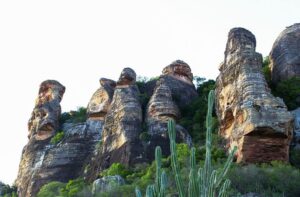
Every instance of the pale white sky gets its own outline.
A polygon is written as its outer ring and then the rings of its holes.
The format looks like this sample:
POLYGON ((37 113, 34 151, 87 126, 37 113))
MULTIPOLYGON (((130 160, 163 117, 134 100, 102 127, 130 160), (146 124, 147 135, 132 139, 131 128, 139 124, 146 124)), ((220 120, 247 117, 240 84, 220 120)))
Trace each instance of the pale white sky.
POLYGON ((214 79, 218 74, 218 65, 222 61, 228 32, 231 28, 240 26, 248 29, 256 35, 257 41, 257 50, 265 56, 269 53, 273 43, 280 32, 287 26, 300 21, 300 1, 292 0, 231 0, 217 1, 209 0, 205 1, 197 0, 158 0, 80 1, 74 0, 28 1, 0 0, 0 7, 0 122, 0 180, 10 184, 16 179, 22 148, 27 142, 27 123, 34 105, 34 101, 37 95, 39 84, 46 79, 56 79, 66 86, 66 90, 62 103, 63 112, 74 109, 78 106, 86 106, 93 93, 99 86, 98 78, 103 77, 117 79, 123 67, 132 67, 138 75, 151 77, 160 75, 162 68, 177 59, 182 59, 190 65, 194 74, 200 76, 214 79))

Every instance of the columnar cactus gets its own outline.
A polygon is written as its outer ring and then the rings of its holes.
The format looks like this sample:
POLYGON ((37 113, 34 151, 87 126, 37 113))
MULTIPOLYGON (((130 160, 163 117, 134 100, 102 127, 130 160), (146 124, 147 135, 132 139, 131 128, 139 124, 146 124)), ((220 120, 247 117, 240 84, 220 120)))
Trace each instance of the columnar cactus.
MULTIPOLYGON (((200 167, 197 171, 195 156, 195 148, 191 148, 190 163, 190 168, 189 181, 188 185, 184 185, 180 174, 180 170, 179 163, 177 158, 176 145, 176 133, 174 120, 168 120, 168 131, 170 140, 171 160, 172 169, 175 176, 176 187, 178 192, 179 197, 213 197, 217 196, 220 197, 224 197, 228 196, 228 190, 230 186, 230 180, 224 179, 232 163, 236 147, 232 150, 223 168, 216 170, 212 170, 211 157, 212 129, 212 113, 214 101, 214 91, 210 91, 208 99, 208 109, 206 119, 206 153, 205 162, 203 168, 200 167)), ((155 185, 151 185, 147 187, 146 193, 146 197, 165 197, 166 181, 166 177, 165 172, 161 172, 161 151, 160 147, 157 147, 155 157, 156 155, 156 178, 155 185)), ((142 197, 141 192, 136 188, 136 197, 142 197)))
POLYGON ((210 91, 208 99, 208 109, 206 119, 206 129, 207 127, 206 136, 206 152, 205 163, 203 168, 199 168, 196 174, 195 148, 191 148, 190 163, 190 169, 189 182, 188 187, 183 185, 180 176, 177 158, 176 149, 176 145, 175 141, 176 135, 175 131, 174 120, 170 120, 168 123, 168 129, 170 140, 171 157, 172 167, 175 177, 178 193, 180 197, 185 197, 187 193, 188 197, 213 197, 217 196, 223 197, 227 196, 227 192, 230 185, 230 180, 226 179, 225 181, 225 176, 232 162, 236 148, 231 152, 223 168, 219 170, 212 170, 211 158, 212 128, 212 112, 214 101, 214 91, 210 91), (188 190, 184 192, 184 188, 188 188, 188 190))

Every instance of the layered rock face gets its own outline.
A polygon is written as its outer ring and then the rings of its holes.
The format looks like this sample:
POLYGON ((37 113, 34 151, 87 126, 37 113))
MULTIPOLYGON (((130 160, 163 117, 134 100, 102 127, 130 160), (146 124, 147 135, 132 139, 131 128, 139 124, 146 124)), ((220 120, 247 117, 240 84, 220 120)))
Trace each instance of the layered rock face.
POLYGON ((65 91, 65 87, 58 82, 54 80, 49 80, 42 82, 40 86, 39 91, 31 117, 28 123, 28 128, 29 132, 28 139, 33 137, 37 140, 44 140, 53 136, 59 125, 59 118, 61 113, 61 109, 60 104, 62 98, 65 91))
POLYGON ((300 23, 298 23, 293 25, 286 28, 279 36, 276 40, 269 55, 271 63, 272 83, 276 84, 281 81, 288 79, 292 77, 300 77, 300 23))
POLYGON ((142 111, 141 106, 139 100, 139 91, 135 83, 136 75, 134 71, 130 68, 125 68, 122 72, 116 86, 114 93, 113 98, 110 109, 107 114, 105 120, 102 137, 102 146, 100 164, 100 168, 104 169, 108 167, 113 163, 117 162, 127 166, 138 162, 143 159, 142 154, 142 147, 139 138, 139 134, 141 133, 142 123, 142 111))
POLYGON ((163 69, 162 76, 161 74, 160 79, 163 79, 165 84, 169 87, 172 93, 172 96, 175 102, 178 106, 179 108, 184 107, 192 102, 198 95, 196 91, 195 87, 193 84, 193 75, 190 68, 188 64, 180 60, 176 60, 169 65, 163 69))
POLYGON ((101 87, 94 93, 89 103, 88 102, 87 112, 90 119, 95 119, 104 120, 104 118, 108 111, 109 111, 111 102, 113 97, 114 91, 115 85, 116 87, 116 82, 112 80, 104 78, 100 78, 100 83, 101 87))
MULTIPOLYGON (((50 137, 44 139, 38 138, 34 135, 30 135, 29 141, 23 150, 21 161, 19 167, 18 177, 16 183, 18 187, 18 196, 23 197, 36 196, 40 188, 45 184, 52 181, 57 181, 66 182, 77 177, 81 174, 84 163, 88 163, 94 152, 96 144, 99 142, 103 125, 103 121, 100 119, 89 118, 85 123, 64 123, 61 127, 64 133, 63 139, 57 144, 50 144, 50 137)), ((47 98, 39 97, 38 101, 44 101, 50 98, 62 98, 62 94, 57 95, 60 91, 47 90, 46 94, 38 94, 41 95, 46 95, 47 98)), ((90 102, 91 103, 97 100, 103 101, 105 104, 98 102, 94 107, 98 109, 99 108, 106 105, 106 99, 102 98, 98 98, 94 94, 90 102)), ((55 121, 52 121, 51 128, 56 128, 51 132, 55 133, 60 126, 58 123, 59 116, 54 116, 56 117, 55 121)), ((55 102, 55 106, 49 109, 60 109, 59 103, 55 102)), ((62 90, 59 88, 50 86, 55 90, 62 90)), ((40 87, 45 87, 45 82, 44 81, 40 87)), ((34 121, 36 119, 31 118, 30 123, 34 121)), ((101 93, 98 97, 102 97, 101 93)), ((59 84, 58 82, 54 84, 59 84)), ((64 87, 60 85, 59 87, 64 87)))
MULTIPOLYGON (((180 112, 172 97, 172 93, 170 89, 166 84, 163 78, 158 81, 155 90, 148 104, 146 114, 146 120, 148 131, 147 131, 150 137, 150 139, 147 145, 147 156, 150 160, 154 158, 154 151, 156 146, 161 146, 164 155, 170 155, 169 144, 168 132, 167 123, 169 119, 178 120, 180 116, 180 112)), ((191 143, 191 138, 187 131, 182 127, 180 125, 176 125, 177 135, 177 142, 184 142, 191 146, 192 142, 191 143)))
POLYGON ((262 62, 262 58, 261 54, 255 52, 256 43, 255 36, 248 30, 241 28, 234 28, 229 33, 225 53, 225 58, 219 69, 220 73, 216 82, 217 86, 216 91, 216 107, 217 113, 220 123, 220 134, 227 139, 228 147, 231 150, 234 146, 238 146, 237 159, 238 162, 252 163, 257 162, 266 162, 274 160, 288 161, 289 157, 289 146, 292 138, 293 126, 293 118, 280 98, 275 98, 271 93, 261 72, 262 62))

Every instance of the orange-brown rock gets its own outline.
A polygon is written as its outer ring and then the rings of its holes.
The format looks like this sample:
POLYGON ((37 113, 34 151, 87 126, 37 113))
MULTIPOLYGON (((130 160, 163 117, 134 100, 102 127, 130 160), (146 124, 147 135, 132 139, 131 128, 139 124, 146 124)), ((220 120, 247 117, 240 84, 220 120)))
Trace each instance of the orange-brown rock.
POLYGON ((28 123, 28 127, 29 133, 28 138, 33 137, 38 140, 44 140, 53 136, 58 128, 59 126, 59 118, 61 113, 61 109, 60 104, 62 98, 65 91, 65 87, 58 82, 54 80, 49 80, 42 82, 40 86, 39 91, 31 117, 28 123))
POLYGON ((276 98, 271 94, 261 70, 262 66, 262 57, 260 53, 255 52, 256 42, 255 36, 248 30, 241 28, 234 28, 229 33, 225 53, 225 58, 220 67, 220 74, 217 79, 216 96, 216 105, 217 113, 220 123, 220 133, 227 141, 227 148, 231 149, 235 146, 238 146, 237 157, 237 162, 253 163, 258 162, 268 162, 274 160, 289 161, 289 148, 292 137, 293 129, 293 118, 280 98, 276 98))
POLYGON ((113 97, 115 86, 116 86, 116 82, 112 80, 104 78, 100 78, 100 88, 96 90, 96 91, 93 95, 88 104, 87 110, 88 116, 91 119, 97 119, 104 120, 104 118, 108 111, 109 111, 111 102, 113 97))

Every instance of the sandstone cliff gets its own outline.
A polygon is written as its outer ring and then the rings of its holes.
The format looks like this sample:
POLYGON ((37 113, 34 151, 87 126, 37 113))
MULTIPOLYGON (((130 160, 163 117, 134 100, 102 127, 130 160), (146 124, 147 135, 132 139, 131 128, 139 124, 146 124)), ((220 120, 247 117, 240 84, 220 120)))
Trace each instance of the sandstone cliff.
POLYGON ((292 125, 293 117, 288 111, 282 99, 276 98, 272 95, 261 72, 262 62, 262 58, 261 54, 255 52, 256 42, 255 36, 248 30, 241 28, 234 28, 229 33, 225 53, 225 58, 219 69, 221 74, 217 77, 216 100, 216 105, 217 113, 220 123, 220 133, 227 141, 228 148, 230 149, 234 146, 238 146, 237 159, 238 162, 267 162, 273 160, 289 161, 289 147, 292 137, 293 126, 292 125))
MULTIPOLYGON (((51 137, 57 132, 60 127, 59 123, 60 109, 60 103, 65 89, 62 85, 55 81, 46 81, 41 84, 38 98, 31 118, 29 122, 29 141, 23 150, 22 156, 19 168, 18 177, 16 183, 18 190, 18 195, 21 197, 37 196, 36 195, 42 185, 52 181, 57 181, 66 182, 71 179, 77 178, 80 174, 83 167, 84 161, 88 160, 92 155, 96 145, 100 139, 103 123, 103 121, 99 120, 90 119, 83 123, 66 123, 60 126, 64 132, 64 136, 61 141, 56 144, 52 144, 50 141, 51 137)), ((100 101, 97 105, 103 105, 100 101)))
POLYGON ((130 68, 125 68, 122 72, 116 86, 110 108, 106 116, 102 136, 101 157, 101 161, 99 161, 102 169, 108 168, 112 163, 118 162, 128 166, 129 165, 136 163, 143 159, 143 154, 141 144, 139 140, 139 135, 141 131, 142 123, 142 111, 141 106, 139 100, 139 91, 135 83, 136 75, 134 71, 130 68))
POLYGON ((278 37, 273 45, 270 55, 271 65, 270 65, 272 76, 271 74, 272 82, 275 84, 283 80, 288 79, 292 77, 300 77, 300 23, 298 23, 293 25, 286 28, 278 37))

